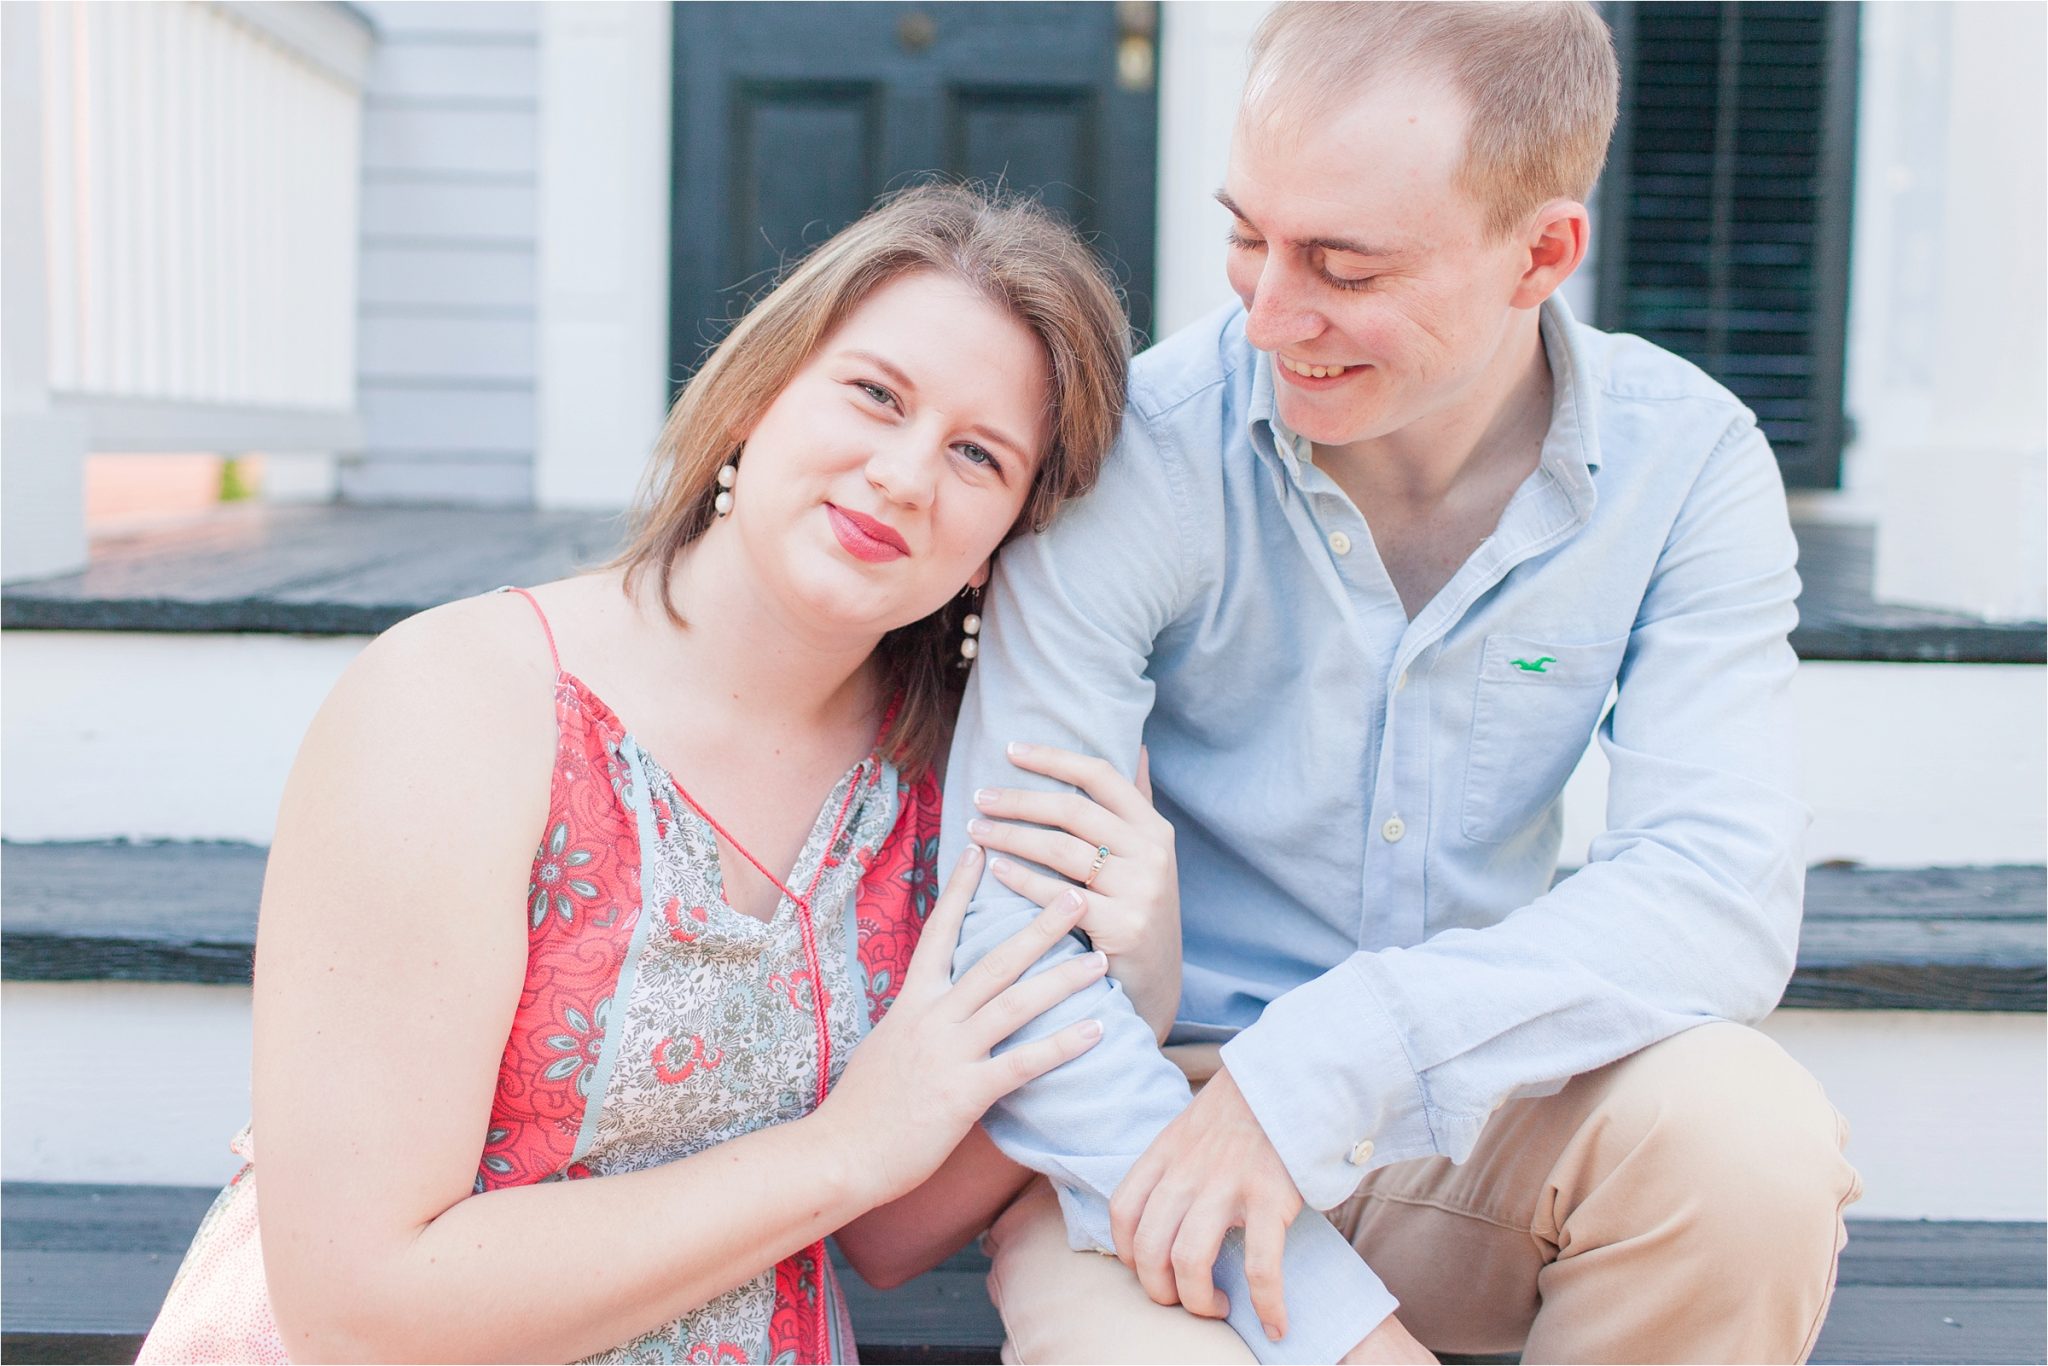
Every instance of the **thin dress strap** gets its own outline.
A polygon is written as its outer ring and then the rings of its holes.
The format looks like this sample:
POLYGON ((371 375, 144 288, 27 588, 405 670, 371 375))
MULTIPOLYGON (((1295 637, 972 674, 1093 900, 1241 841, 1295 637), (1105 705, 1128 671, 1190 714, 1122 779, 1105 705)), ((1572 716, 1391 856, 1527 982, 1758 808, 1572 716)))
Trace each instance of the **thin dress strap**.
POLYGON ((531 592, 521 587, 508 585, 495 591, 516 593, 527 601, 538 618, 549 648, 555 675, 558 681, 563 673, 558 649, 547 616, 531 592))

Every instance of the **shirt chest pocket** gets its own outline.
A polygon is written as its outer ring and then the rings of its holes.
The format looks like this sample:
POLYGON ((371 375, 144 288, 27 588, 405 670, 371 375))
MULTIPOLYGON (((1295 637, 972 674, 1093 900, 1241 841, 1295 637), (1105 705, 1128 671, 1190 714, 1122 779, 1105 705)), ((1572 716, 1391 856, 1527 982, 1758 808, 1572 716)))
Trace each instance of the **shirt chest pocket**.
POLYGON ((1534 820, 1558 794, 1586 748, 1626 651, 1628 635, 1590 644, 1551 644, 1517 636, 1494 634, 1486 638, 1476 690, 1466 768, 1461 821, 1466 838, 1490 844, 1507 840, 1534 820))

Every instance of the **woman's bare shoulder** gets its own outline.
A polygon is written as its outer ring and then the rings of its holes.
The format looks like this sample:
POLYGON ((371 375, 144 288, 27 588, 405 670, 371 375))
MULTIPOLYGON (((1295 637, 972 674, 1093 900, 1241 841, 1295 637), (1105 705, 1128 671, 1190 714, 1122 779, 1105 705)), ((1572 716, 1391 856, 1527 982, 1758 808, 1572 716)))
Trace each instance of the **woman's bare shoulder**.
POLYGON ((348 788, 375 772, 382 781, 399 781, 424 795, 452 777, 451 764, 470 775, 495 775, 507 781, 550 767, 555 737, 554 672, 545 635, 531 606, 516 594, 489 594, 445 604, 401 621, 373 640, 348 666, 324 702, 301 747, 300 762, 348 788))
POLYGON ((439 605, 400 621, 373 640, 346 672, 342 686, 376 694, 385 702, 408 696, 414 705, 435 708, 447 703, 492 710, 551 696, 554 671, 547 636, 533 607, 517 594, 498 591, 439 605))

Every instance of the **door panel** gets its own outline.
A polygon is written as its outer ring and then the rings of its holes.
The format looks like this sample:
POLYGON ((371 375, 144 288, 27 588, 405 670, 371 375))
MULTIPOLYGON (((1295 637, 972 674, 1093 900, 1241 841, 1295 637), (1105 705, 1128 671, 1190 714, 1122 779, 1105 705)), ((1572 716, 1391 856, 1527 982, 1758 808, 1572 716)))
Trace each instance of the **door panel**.
POLYGON ((775 270, 789 245, 805 241, 805 227, 816 219, 840 224, 858 216, 870 203, 879 168, 879 137, 882 119, 880 91, 871 84, 746 83, 735 90, 732 113, 731 203, 726 216, 727 257, 738 281, 775 270), (804 168, 801 176, 789 174, 792 167, 804 168))
POLYGON ((978 168, 970 172, 1008 185, 1036 188, 1044 202, 1077 223, 1086 218, 1085 188, 1096 184, 1092 173, 1093 101, 1075 91, 971 88, 951 92, 948 114, 949 136, 948 166, 978 168))
POLYGON ((673 206, 671 374, 678 384, 781 263, 798 256, 859 215, 877 195, 935 172, 1037 193, 1089 235, 1129 294, 1133 321, 1142 331, 1151 325, 1157 99, 1149 44, 1132 60, 1134 33, 1149 43, 1153 6, 1098 4, 703 3, 675 5, 675 142, 673 206))

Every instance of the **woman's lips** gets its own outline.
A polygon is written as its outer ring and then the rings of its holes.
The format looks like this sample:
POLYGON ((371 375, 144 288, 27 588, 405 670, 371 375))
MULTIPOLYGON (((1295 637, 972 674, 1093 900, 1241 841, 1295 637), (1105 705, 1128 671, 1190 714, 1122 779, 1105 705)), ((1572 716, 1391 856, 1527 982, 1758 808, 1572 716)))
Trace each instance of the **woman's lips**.
POLYGON ((883 523, 827 502, 826 508, 835 534, 840 544, 848 553, 865 562, 881 563, 909 555, 908 547, 897 533, 883 523))

